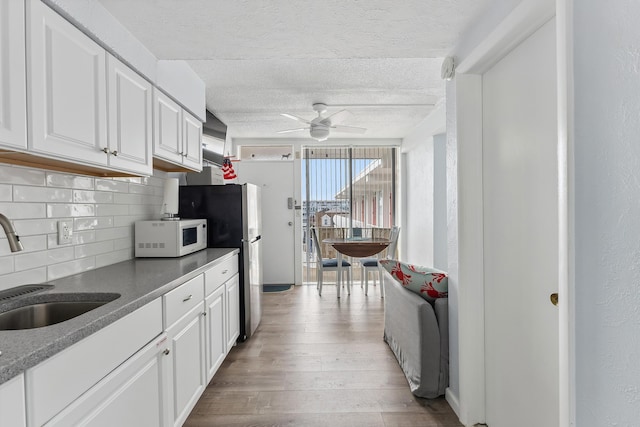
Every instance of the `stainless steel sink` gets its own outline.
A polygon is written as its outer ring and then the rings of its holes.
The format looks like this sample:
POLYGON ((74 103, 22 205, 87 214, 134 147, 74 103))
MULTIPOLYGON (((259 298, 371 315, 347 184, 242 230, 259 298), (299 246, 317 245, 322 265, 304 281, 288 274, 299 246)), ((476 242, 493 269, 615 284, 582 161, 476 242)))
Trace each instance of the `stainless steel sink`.
POLYGON ((96 301, 54 301, 31 304, 0 313, 0 330, 17 330, 38 328, 55 324, 71 319, 101 306, 117 298, 117 296, 106 300, 96 301))

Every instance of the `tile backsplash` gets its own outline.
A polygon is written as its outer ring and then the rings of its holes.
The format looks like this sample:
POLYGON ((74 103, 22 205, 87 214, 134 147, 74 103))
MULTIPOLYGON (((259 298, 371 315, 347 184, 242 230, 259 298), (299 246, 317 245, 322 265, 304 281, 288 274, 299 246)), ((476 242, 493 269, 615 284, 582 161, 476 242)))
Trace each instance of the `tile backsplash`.
POLYGON ((0 290, 28 283, 41 283, 133 258, 134 254, 134 221, 160 218, 163 193, 164 180, 175 175, 156 170, 152 177, 116 178, 100 178, 8 165, 0 165, 0 212, 7 216, 13 224, 25 250, 12 254, 4 234, 0 231, 0 290), (57 224, 61 219, 73 223, 73 238, 71 244, 57 245, 57 224))

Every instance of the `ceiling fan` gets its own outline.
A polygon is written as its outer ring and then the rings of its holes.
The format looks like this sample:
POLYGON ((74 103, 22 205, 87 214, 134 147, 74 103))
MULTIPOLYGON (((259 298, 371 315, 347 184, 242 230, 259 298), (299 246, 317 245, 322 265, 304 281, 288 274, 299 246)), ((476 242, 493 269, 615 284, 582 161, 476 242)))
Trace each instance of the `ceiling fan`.
POLYGON ((342 110, 325 117, 321 115, 327 111, 327 105, 322 103, 314 103, 312 106, 314 111, 318 112, 318 116, 310 121, 291 114, 283 113, 282 116, 304 123, 309 127, 283 130, 276 133, 286 133, 309 130, 310 137, 318 141, 323 141, 327 140, 332 130, 335 132, 342 132, 363 134, 367 130, 364 128, 341 125, 338 124, 353 114, 348 111, 342 110))

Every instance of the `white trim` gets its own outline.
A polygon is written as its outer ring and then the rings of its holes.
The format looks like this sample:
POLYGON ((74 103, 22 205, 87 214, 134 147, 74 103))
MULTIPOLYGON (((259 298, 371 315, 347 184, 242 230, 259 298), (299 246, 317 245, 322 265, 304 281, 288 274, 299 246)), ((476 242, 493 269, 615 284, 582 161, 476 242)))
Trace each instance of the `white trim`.
MULTIPOLYGON (((464 425, 485 422, 484 331, 484 305, 476 303, 483 300, 485 284, 476 282, 482 275, 482 172, 480 163, 480 180, 474 181, 477 176, 471 156, 475 153, 474 143, 481 154, 482 88, 481 74, 493 66, 511 50, 556 15, 556 0, 523 0, 456 68, 456 126, 458 154, 463 153, 464 158, 458 158, 458 224, 459 264, 458 277, 463 286, 458 286, 459 382, 458 396, 448 390, 446 397, 464 425), (473 133, 479 119, 481 132, 473 133), (480 92, 479 111, 476 97, 480 92)), ((573 224, 572 173, 573 137, 569 132, 573 120, 572 91, 571 24, 570 20, 572 0, 557 0, 558 14, 563 18, 557 29, 559 135, 565 142, 560 143, 559 150, 566 150, 561 154, 560 179, 565 188, 561 189, 560 236, 558 244, 561 251, 561 270, 559 280, 559 293, 565 295, 563 304, 561 298, 560 348, 565 350, 560 361, 561 369, 574 366, 570 361, 575 360, 573 295, 574 291, 573 242, 571 232, 573 224), (567 112, 565 117, 559 117, 563 110, 567 112)), ((561 373, 560 426, 575 426, 575 374, 573 370, 561 373)))
POLYGON ((558 102, 558 181, 559 231, 559 275, 558 280, 559 306, 559 427, 575 426, 575 302, 574 237, 573 232, 575 228, 574 217, 574 188, 573 149, 573 39, 573 0, 558 0, 556 16, 557 58, 558 75, 557 80, 558 102))
POLYGON ((458 307, 458 350, 460 421, 466 425, 485 422, 485 375, 484 296, 483 223, 482 122, 482 77, 474 74, 456 76, 456 96, 457 172, 458 176, 457 185, 458 209, 457 228, 458 247, 457 260, 458 267, 456 284, 458 307))
POLYGON ((473 50, 456 68, 456 73, 465 74, 465 73, 482 74, 490 68, 509 52, 532 34, 555 15, 555 0, 524 0, 481 42, 473 50))
POLYGON ((449 405, 458 417, 460 418, 460 412, 459 401, 458 396, 454 393, 452 389, 448 387, 445 392, 445 398, 449 405))

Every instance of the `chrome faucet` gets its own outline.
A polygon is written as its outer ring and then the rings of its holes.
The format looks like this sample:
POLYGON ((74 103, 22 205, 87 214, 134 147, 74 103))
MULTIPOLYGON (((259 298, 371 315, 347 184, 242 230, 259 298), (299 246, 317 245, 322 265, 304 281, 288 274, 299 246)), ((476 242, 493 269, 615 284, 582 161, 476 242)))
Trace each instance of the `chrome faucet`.
POLYGON ((15 252, 22 251, 23 247, 21 243, 18 235, 16 235, 15 231, 11 223, 7 217, 0 212, 0 224, 4 230, 8 240, 11 252, 15 252))

